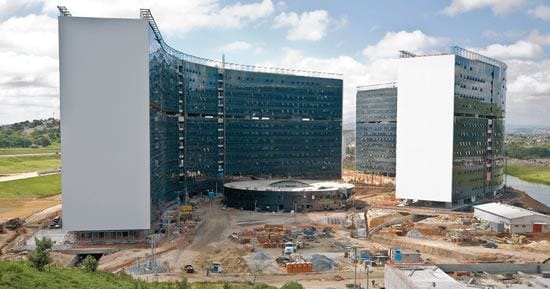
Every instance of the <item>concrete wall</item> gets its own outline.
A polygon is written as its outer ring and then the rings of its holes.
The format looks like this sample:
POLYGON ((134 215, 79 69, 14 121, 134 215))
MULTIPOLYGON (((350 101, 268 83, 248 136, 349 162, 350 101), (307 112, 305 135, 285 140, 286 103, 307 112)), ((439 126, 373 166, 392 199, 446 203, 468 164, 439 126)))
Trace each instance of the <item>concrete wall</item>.
POLYGON ((418 57, 400 59, 398 74, 397 124, 396 161, 396 198, 445 202, 452 202, 453 129, 454 115, 454 55, 418 57))
POLYGON ((501 273, 508 273, 521 272, 531 274, 535 274, 539 273, 543 271, 550 271, 550 264, 522 264, 500 263, 480 263, 476 264, 437 264, 437 266, 446 272, 476 272, 501 273))
POLYGON ((59 44, 61 120, 62 184, 63 218, 64 228, 70 231, 115 230, 141 230, 150 228, 150 178, 149 109, 148 22, 140 19, 109 19, 70 17, 59 17, 59 44))

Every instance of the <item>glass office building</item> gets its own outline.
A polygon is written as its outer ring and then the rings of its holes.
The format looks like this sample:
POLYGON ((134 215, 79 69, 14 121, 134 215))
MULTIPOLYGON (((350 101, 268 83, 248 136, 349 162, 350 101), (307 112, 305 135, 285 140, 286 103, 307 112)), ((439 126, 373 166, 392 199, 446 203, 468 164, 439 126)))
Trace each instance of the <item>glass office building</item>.
POLYGON ((383 84, 358 87, 356 98, 356 169, 362 172, 390 176, 395 176, 395 166, 396 158, 395 154, 396 138, 397 88, 395 83, 388 84, 383 84))
POLYGON ((491 198, 504 187, 504 128, 506 89, 506 63, 457 47, 452 47, 451 53, 419 56, 403 51, 398 74, 397 136, 396 193, 397 198, 443 203, 448 207, 456 207, 477 202, 483 199, 491 198))
POLYGON ((165 43, 149 11, 142 9, 142 17, 150 21, 150 47, 149 56, 150 82, 151 183, 152 204, 162 204, 179 196, 210 191, 222 191, 224 182, 235 179, 258 178, 276 178, 339 179, 341 175, 342 91, 342 81, 338 75, 312 72, 273 69, 245 66, 200 58, 177 51, 165 43))
POLYGON ((95 242, 133 242, 143 237, 146 231, 157 227, 161 211, 194 193, 223 192, 223 182, 255 178, 341 179, 342 84, 341 75, 240 65, 196 57, 177 51, 166 44, 149 10, 143 8, 140 19, 72 17, 68 10, 61 6, 59 22, 60 64, 60 95, 61 103, 63 216, 65 229, 76 233, 79 240, 95 242))
POLYGON ((495 192, 503 188, 505 159, 504 150, 504 128, 506 85, 506 64, 459 48, 454 48, 455 57, 454 120, 453 173, 453 197, 457 200, 464 200, 468 202, 475 202, 475 200, 493 197, 495 192))

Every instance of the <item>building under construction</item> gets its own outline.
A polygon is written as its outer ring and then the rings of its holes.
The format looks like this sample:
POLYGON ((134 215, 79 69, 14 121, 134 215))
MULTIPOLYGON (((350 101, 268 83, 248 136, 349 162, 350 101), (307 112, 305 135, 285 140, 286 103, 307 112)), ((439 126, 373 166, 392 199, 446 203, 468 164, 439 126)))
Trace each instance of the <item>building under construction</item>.
POLYGON ((391 176, 395 176, 395 168, 396 158, 395 154, 396 138, 397 96, 397 87, 396 83, 388 83, 365 86, 361 86, 357 88, 356 104, 356 169, 363 172, 391 176))
POLYGON ((237 178, 276 178, 340 179, 341 175, 342 111, 342 82, 340 75, 323 73, 241 65, 192 56, 176 50, 166 44, 149 10, 142 9, 140 19, 119 19, 72 17, 64 8, 59 19, 60 33, 60 77, 63 184, 63 215, 65 228, 71 231, 113 232, 150 229, 158 211, 178 201, 185 201, 190 194, 222 190, 224 182, 237 178))

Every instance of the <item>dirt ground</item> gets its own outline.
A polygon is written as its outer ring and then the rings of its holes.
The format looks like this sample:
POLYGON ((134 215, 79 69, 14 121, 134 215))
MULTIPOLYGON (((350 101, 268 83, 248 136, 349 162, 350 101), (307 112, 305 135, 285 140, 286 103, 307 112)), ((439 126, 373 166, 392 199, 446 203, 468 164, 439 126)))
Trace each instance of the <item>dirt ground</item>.
MULTIPOLYGON (((503 243, 497 249, 485 248, 479 245, 459 245, 447 241, 440 227, 444 227, 448 230, 475 230, 477 224, 466 224, 462 220, 471 218, 471 214, 443 215, 409 224, 403 227, 421 232, 422 238, 413 238, 396 235, 392 227, 385 228, 370 239, 361 240, 352 238, 351 230, 345 222, 336 220, 345 220, 349 215, 364 212, 360 206, 347 212, 343 211, 310 212, 305 214, 277 213, 260 213, 221 207, 220 200, 213 202, 200 202, 193 214, 197 221, 196 227, 182 234, 170 234, 156 248, 155 261, 168 267, 168 272, 154 275, 136 275, 134 277, 152 281, 174 281, 186 277, 191 281, 254 281, 280 286, 289 281, 297 280, 307 288, 344 288, 346 284, 354 283, 354 265, 344 254, 350 247, 355 246, 373 251, 385 250, 396 246, 420 250, 424 261, 436 263, 454 263, 469 262, 475 257, 499 258, 507 262, 538 262, 550 257, 550 235, 527 237, 525 242, 519 245, 503 243), (329 234, 309 240, 304 239, 304 246, 296 252, 308 261, 314 254, 321 254, 333 261, 334 266, 324 271, 305 273, 286 273, 286 269, 278 265, 274 259, 282 255, 282 248, 264 248, 254 237, 249 244, 241 244, 229 237, 233 234, 254 231, 267 225, 282 225, 285 230, 302 232, 306 228, 312 226, 318 229, 329 228, 329 234), (223 273, 206 274, 206 269, 214 261, 223 265, 223 273), (190 263, 197 271, 193 274, 184 273, 182 267, 190 263), (256 258, 261 252, 263 259, 256 258)), ((383 181, 381 185, 358 183, 354 202, 369 207, 367 217, 370 227, 416 212, 400 211, 395 207, 393 183, 383 181)), ((0 217, 25 216, 30 223, 42 224, 60 211, 60 195, 47 198, 37 199, 14 205, 14 209, 0 213, 0 217)), ((129 248, 125 246, 110 246, 119 251, 103 256, 99 263, 99 269, 111 272, 124 271, 150 256, 151 250, 146 244, 129 248)), ((39 226, 24 227, 21 231, 0 235, 0 241, 13 238, 12 243, 20 243, 32 236, 39 226)), ((72 259, 72 255, 55 252, 52 256, 56 263, 67 265, 72 259)), ((374 267, 369 277, 379 284, 383 284, 383 267, 374 267)), ((366 271, 360 265, 357 276, 359 283, 366 285, 366 271)), ((521 194, 515 192, 514 198, 521 198, 521 194)), ((487 238, 498 238, 486 232, 487 238)))
MULTIPOLYGON (((166 281, 178 280, 184 276, 191 281, 207 281, 231 280, 250 281, 256 276, 256 281, 279 286, 291 280, 298 280, 308 288, 342 288, 353 281, 353 263, 344 256, 345 247, 356 246, 373 251, 386 250, 395 245, 379 238, 372 240, 360 240, 351 238, 349 230, 340 225, 333 226, 335 230, 330 237, 307 241, 305 247, 297 251, 306 260, 314 254, 322 254, 333 260, 336 264, 333 270, 322 272, 287 274, 284 268, 277 265, 274 259, 282 255, 281 248, 264 248, 253 241, 248 245, 242 245, 228 238, 233 233, 247 231, 268 224, 281 224, 289 228, 298 228, 309 225, 328 226, 328 218, 345 218, 347 212, 315 212, 293 215, 286 213, 259 213, 229 209, 222 209, 218 203, 210 207, 203 207, 202 222, 194 233, 191 242, 159 255, 157 261, 169 265, 170 272, 157 274, 156 276, 146 275, 134 276, 142 279, 166 281), (206 275, 206 269, 211 262, 220 262, 224 268, 224 273, 206 275), (188 264, 193 265, 197 273, 191 274, 183 273, 182 267, 188 264), (253 256, 258 253, 262 253, 270 258, 266 261, 254 261, 253 256)), ((419 239, 389 235, 389 239, 401 241, 410 248, 421 250, 423 259, 436 263, 447 263, 464 262, 464 256, 476 256, 503 255, 505 260, 518 262, 539 261, 547 257, 542 251, 534 252, 520 247, 491 249, 480 246, 461 246, 445 241, 443 237, 438 235, 437 230, 424 224, 418 228, 424 226, 424 232, 432 231, 434 235, 419 239)), ((111 262, 119 263, 136 257, 143 258, 150 250, 139 250, 123 251, 101 258, 102 269, 112 267, 111 262)), ((374 267, 372 276, 380 285, 383 280, 383 267, 374 267)), ((459 216, 449 218, 439 217, 449 228, 460 227, 456 220, 459 216)), ((359 274, 360 283, 366 284, 365 270, 361 268, 359 274)), ((387 232, 381 235, 388 237, 387 232)), ((541 247, 547 243, 541 243, 541 247)))
POLYGON ((23 219, 28 217, 35 213, 48 208, 61 204, 61 194, 43 198, 21 199, 0 199, 0 223, 5 221, 9 219, 18 217, 23 219))
MULTIPOLYGON (((326 225, 328 217, 344 217, 346 212, 317 212, 293 215, 286 213, 275 214, 269 213, 257 213, 232 209, 223 209, 218 205, 204 208, 205 212, 201 217, 203 221, 192 235, 196 236, 188 246, 167 252, 159 256, 157 260, 161 263, 169 264, 170 272, 153 275, 143 275, 134 277, 150 280, 169 281, 178 280, 185 276, 191 281, 215 281, 224 280, 253 281, 256 274, 256 281, 278 286, 292 280, 297 280, 307 288, 344 288, 346 284, 353 283, 354 273, 353 264, 344 255, 344 248, 340 246, 335 246, 334 243, 351 244, 358 244, 357 240, 351 239, 348 230, 337 230, 331 238, 320 238, 307 242, 303 249, 299 249, 298 253, 306 259, 315 254, 322 254, 334 260, 336 265, 333 270, 322 272, 287 274, 285 268, 276 264, 275 259, 283 254, 280 248, 264 248, 258 244, 253 242, 249 245, 242 245, 228 238, 232 233, 244 231, 270 224, 281 224, 289 228, 318 224, 326 225), (224 272, 220 274, 211 273, 206 277, 206 267, 212 262, 221 262, 224 272), (189 263, 194 266, 196 273, 192 274, 182 273, 182 267, 189 263), (259 253, 269 256, 269 260, 255 261, 253 256, 259 253)), ((383 284, 383 268, 375 268, 370 275, 370 280, 374 279, 377 284, 383 284)), ((357 275, 358 283, 366 284, 366 274, 360 264, 357 275)), ((101 260, 102 266, 107 267, 110 260, 120 259, 120 252, 101 260)), ((385 246, 364 242, 362 246, 372 249, 381 249, 385 246)))

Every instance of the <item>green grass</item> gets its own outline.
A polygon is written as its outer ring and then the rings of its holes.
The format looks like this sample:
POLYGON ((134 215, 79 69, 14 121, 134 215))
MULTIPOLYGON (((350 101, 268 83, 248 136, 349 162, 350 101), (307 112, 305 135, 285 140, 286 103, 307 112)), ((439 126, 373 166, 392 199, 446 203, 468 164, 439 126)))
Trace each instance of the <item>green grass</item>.
POLYGON ((517 177, 525 181, 543 184, 550 185, 550 167, 542 166, 532 166, 516 164, 507 164, 506 171, 507 174, 517 177))
MULTIPOLYGON (((30 288, 51 289, 83 289, 81 288, 91 289, 177 289, 175 283, 148 283, 141 281, 137 281, 126 275, 117 275, 105 272, 87 272, 81 269, 75 268, 64 268, 53 266, 49 266, 42 272, 37 271, 26 263, 10 261, 0 261, 0 289, 26 289, 30 288)), ((223 283, 219 282, 214 283, 204 282, 191 284, 193 289, 223 289, 223 283)), ((254 287, 245 283, 231 283, 231 289, 250 289, 254 288, 263 289, 277 289, 274 287, 260 286, 254 287)))
POLYGON ((55 153, 60 151, 60 144, 58 143, 54 143, 47 147, 35 148, 0 148, 0 155, 6 155, 23 154, 27 154, 48 153, 55 153))
POLYGON ((4 182, 0 182, 0 198, 20 198, 43 197, 59 194, 61 191, 61 174, 56 174, 54 175, 43 176, 4 182))
POLYGON ((29 172, 49 170, 54 169, 60 166, 60 157, 57 155, 53 156, 38 156, 18 157, 14 157, 0 158, 0 174, 7 174, 29 172))

